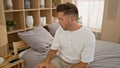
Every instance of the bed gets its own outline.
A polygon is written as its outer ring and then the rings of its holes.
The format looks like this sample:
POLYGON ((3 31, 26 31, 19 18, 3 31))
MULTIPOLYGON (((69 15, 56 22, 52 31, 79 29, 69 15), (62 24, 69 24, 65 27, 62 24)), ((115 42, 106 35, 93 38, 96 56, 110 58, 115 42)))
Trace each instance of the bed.
MULTIPOLYGON (((96 44, 95 53, 95 58, 93 62, 89 63, 88 68, 120 68, 120 44, 113 43, 109 42, 101 41, 102 40, 97 40, 96 44)), ((47 52, 40 53, 30 48, 24 51, 19 54, 19 57, 24 59, 25 60, 25 64, 26 68, 34 68, 34 67, 37 63, 41 61, 46 57, 47 53, 47 52)), ((14 42, 14 46, 17 46, 19 48, 24 48, 29 47, 22 41, 18 41, 20 42, 14 42)), ((16 55, 18 51, 17 47, 15 51, 16 53, 16 55)))
POLYGON ((94 61, 89 64, 88 67, 89 68, 120 68, 120 44, 113 43, 99 40, 96 41, 95 56, 94 61))
MULTIPOLYGON (((23 37, 19 36, 23 39, 21 40, 23 41, 13 42, 14 50, 15 55, 19 55, 19 57, 24 59, 25 61, 25 68, 35 68, 36 64, 41 61, 46 57, 49 50, 49 48, 46 49, 48 50, 44 50, 40 51, 42 50, 38 47, 46 48, 44 46, 45 45, 51 45, 51 43, 53 39, 50 35, 51 34, 45 34, 49 32, 44 31, 46 32, 44 32, 42 27, 42 30, 37 27, 36 29, 31 32, 26 33, 26 32, 21 36, 23 37), (25 50, 19 53, 17 52, 20 50, 23 49, 25 50), (43 46, 34 46, 36 45, 43 45, 43 46), (49 35, 50 36, 45 36, 45 35, 49 35), (33 33, 35 32, 38 34, 33 33), (36 40, 35 43, 34 40, 35 40, 36 40), (30 42, 34 42, 34 43, 32 43, 30 42), (42 43, 40 44, 37 43, 42 43), (43 37, 44 36, 46 37, 43 37), (27 41, 28 40, 30 41, 27 41), (27 42, 24 42, 25 41, 27 42), (27 43, 29 44, 26 44, 27 43)), ((120 68, 120 44, 114 43, 98 40, 96 42, 95 52, 95 56, 94 61, 88 64, 88 68, 120 68)), ((53 32, 57 31, 56 30, 56 27, 54 27, 55 29, 53 30, 52 28, 52 33, 54 37, 55 32, 54 34, 53 32)), ((53 25, 56 26, 56 24, 53 25)))

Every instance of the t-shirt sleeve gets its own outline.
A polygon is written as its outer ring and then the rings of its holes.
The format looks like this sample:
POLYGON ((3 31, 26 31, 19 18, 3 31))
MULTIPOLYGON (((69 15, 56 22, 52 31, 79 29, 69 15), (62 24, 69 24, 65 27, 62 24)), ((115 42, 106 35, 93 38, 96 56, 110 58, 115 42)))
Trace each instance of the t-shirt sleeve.
POLYGON ((57 30, 55 35, 54 38, 51 48, 51 49, 55 50, 59 49, 60 45, 59 37, 60 35, 60 26, 57 30))
POLYGON ((86 41, 85 46, 81 54, 81 61, 87 63, 92 62, 94 59, 94 54, 96 41, 95 37, 92 37, 90 38, 86 41))

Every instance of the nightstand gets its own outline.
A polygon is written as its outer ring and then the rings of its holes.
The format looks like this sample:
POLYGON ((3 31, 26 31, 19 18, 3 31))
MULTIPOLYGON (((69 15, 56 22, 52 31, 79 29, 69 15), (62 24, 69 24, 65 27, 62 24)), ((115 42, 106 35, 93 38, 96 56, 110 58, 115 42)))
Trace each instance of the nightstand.
POLYGON ((1 64, 0 63, 0 68, 25 68, 24 65, 24 60, 22 59, 20 59, 12 63, 10 63, 8 62, 12 60, 16 58, 13 56, 11 57, 10 57, 6 59, 5 58, 5 62, 1 64))

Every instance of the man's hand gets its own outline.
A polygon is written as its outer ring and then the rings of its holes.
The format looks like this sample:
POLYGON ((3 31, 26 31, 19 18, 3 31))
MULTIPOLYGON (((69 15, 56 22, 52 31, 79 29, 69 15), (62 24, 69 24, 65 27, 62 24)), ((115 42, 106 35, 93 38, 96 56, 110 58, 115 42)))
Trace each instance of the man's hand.
MULTIPOLYGON (((44 61, 37 64, 36 68, 48 68, 50 66, 51 68, 50 64, 51 66, 50 60, 55 57, 57 50, 50 50, 47 56, 44 61)), ((52 66, 52 68, 53 68, 53 67, 52 66)))
POLYGON ((49 62, 45 61, 38 63, 36 67, 37 68, 48 68, 49 62))
POLYGON ((87 63, 79 62, 80 63, 73 64, 71 68, 87 68, 87 63))

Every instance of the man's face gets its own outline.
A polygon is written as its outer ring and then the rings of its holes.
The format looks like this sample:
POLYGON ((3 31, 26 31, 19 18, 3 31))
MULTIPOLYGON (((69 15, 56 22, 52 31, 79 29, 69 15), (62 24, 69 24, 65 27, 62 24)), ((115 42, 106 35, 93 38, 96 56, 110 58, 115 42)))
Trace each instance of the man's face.
POLYGON ((59 23, 64 30, 69 30, 70 26, 70 18, 68 16, 64 15, 64 12, 60 12, 59 11, 58 16, 59 23))

